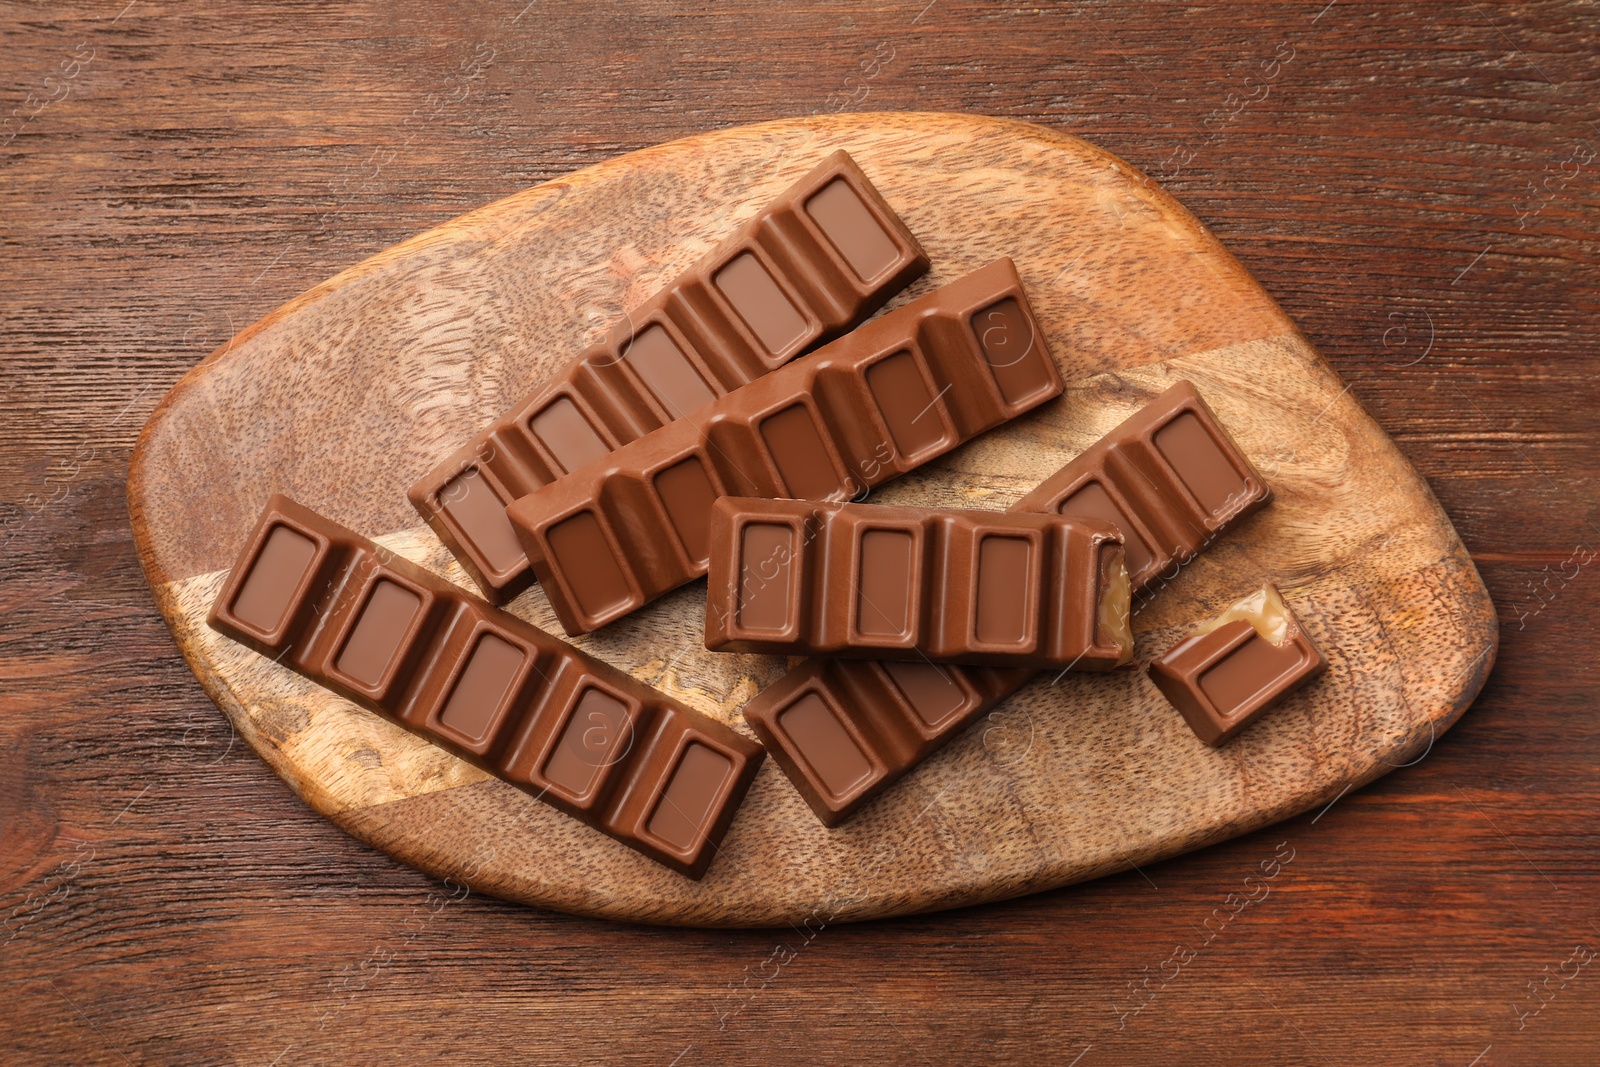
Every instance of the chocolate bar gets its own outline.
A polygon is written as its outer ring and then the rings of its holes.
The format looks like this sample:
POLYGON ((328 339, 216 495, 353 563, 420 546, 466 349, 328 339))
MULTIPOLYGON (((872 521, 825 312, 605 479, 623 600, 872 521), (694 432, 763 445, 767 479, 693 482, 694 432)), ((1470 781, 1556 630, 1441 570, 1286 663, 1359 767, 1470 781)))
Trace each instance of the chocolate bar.
POLYGON ((503 513, 508 503, 627 443, 678 419, 859 324, 928 268, 928 259, 911 234, 846 152, 838 150, 725 240, 701 262, 633 310, 601 340, 410 487, 408 498, 493 601, 504 603, 532 581, 526 559, 503 513))
POLYGON ((1119 532, 1109 521, 1048 515, 723 497, 711 511, 706 648, 717 651, 962 663, 992 666, 1110 670, 1131 660, 1130 589, 1119 532))
MULTIPOLYGON (((745 719, 818 816, 827 826, 839 823, 1025 684, 1034 671, 926 664, 864 663, 839 659, 813 659, 791 668, 785 677, 756 696, 742 709, 745 719), (840 768, 859 770, 853 778, 840 768)), ((1135 596, 1170 578, 1169 567, 1188 558, 1270 501, 1271 492, 1188 382, 1176 383, 1012 506, 1011 511, 1110 519, 1124 534, 1128 568, 1135 596), (1165 456, 1181 447, 1191 453, 1169 463, 1165 456), (1141 536, 1142 555, 1135 561, 1132 536, 1141 536), (1180 428, 1174 436, 1161 432, 1176 423, 1180 428), (1199 493, 1189 487, 1189 480, 1200 482, 1199 493)))
POLYGON ((1205 744, 1220 746, 1301 687, 1323 674, 1328 662, 1306 634, 1272 582, 1259 591, 1239 601, 1156 659, 1148 668, 1149 676, 1205 744))
POLYGON ((1085 451, 1068 466, 1078 473, 1069 483, 1058 485, 1054 477, 1018 502, 1014 510, 1043 511, 1109 520, 1123 532, 1129 572, 1135 590, 1146 591, 1166 572, 1189 561, 1222 531, 1269 503, 1272 493, 1189 382, 1178 382, 1085 451))
POLYGON ((448 581, 280 495, 271 498, 209 614, 210 626, 693 879, 702 876, 756 773, 763 751, 749 739, 504 611, 489 606, 448 581))
POLYGON ((515 502, 506 512, 565 631, 585 634, 704 574, 708 565, 710 505, 722 495, 842 500, 875 487, 1058 395, 1063 387, 1011 260, 1001 259, 880 317, 820 350, 781 368, 515 502))

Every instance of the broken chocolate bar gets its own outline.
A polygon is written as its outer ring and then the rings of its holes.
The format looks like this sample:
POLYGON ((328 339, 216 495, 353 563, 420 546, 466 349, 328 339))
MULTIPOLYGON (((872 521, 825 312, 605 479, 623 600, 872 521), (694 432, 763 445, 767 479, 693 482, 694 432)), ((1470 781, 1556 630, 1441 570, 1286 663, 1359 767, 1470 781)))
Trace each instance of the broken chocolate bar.
POLYGON ((1325 658, 1310 640, 1274 585, 1269 583, 1254 594, 1239 601, 1159 657, 1148 668, 1149 676, 1205 744, 1220 746, 1296 690, 1321 675, 1328 667, 1325 658))
POLYGON ((710 506, 723 495, 843 500, 886 482, 1055 397, 1063 387, 1012 262, 1003 258, 882 316, 818 351, 721 397, 687 418, 655 431, 515 502, 506 512, 558 617, 568 634, 587 633, 704 574, 708 563, 710 506))
MULTIPOLYGON (((1025 684, 1034 672, 926 664, 865 663, 838 659, 812 659, 791 668, 785 677, 756 696, 742 709, 746 720, 818 816, 827 826, 838 824, 1025 684), (855 778, 836 771, 845 765, 861 771, 855 778)), ((1135 595, 1173 576, 1169 571, 1270 501, 1270 491, 1189 383, 1179 381, 1013 505, 1013 512, 1051 513, 1111 520, 1122 532, 1135 595), (1162 433, 1177 424, 1176 434, 1162 433)))
POLYGON ((503 513, 509 503, 626 443, 692 413, 721 396, 864 321, 928 268, 928 259, 901 221, 848 155, 838 150, 731 235, 701 262, 633 310, 595 345, 417 481, 408 492, 410 500, 493 601, 507 601, 532 580, 522 551, 503 513))
POLYGON ((1109 670, 1131 660, 1130 591, 1119 531, 1107 521, 1048 515, 725 497, 712 507, 705 647, 718 651, 963 663, 1002 667, 1109 670))
POLYGON ((1051 511, 1065 515, 1108 519, 1123 532, 1129 572, 1135 590, 1148 590, 1162 574, 1169 579, 1219 533, 1270 502, 1270 490, 1189 382, 1176 383, 1076 458, 1070 466, 1077 476, 1063 486, 1053 478, 1018 502, 1014 510, 1051 511))
POLYGON ((280 495, 271 498, 210 612, 210 626, 679 872, 698 879, 710 863, 762 760, 761 748, 738 733, 504 611, 491 607, 437 575, 280 495))

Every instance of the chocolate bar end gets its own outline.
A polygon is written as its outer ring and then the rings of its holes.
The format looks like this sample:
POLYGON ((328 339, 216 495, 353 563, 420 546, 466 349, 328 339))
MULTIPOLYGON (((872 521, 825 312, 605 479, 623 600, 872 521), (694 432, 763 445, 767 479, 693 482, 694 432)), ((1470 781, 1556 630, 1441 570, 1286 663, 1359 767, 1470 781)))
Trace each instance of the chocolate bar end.
POLYGON ((504 511, 515 495, 497 479, 488 463, 483 460, 484 445, 466 447, 444 460, 407 490, 408 501, 457 559, 490 602, 504 604, 531 585, 534 579, 522 547, 504 511))
POLYGON ((855 716, 844 710, 841 691, 830 682, 826 670, 795 669, 742 710, 748 724, 821 822, 829 828, 840 823, 879 792, 893 776, 855 716))
POLYGON ((274 494, 267 503, 207 617, 208 626, 274 659, 293 643, 308 621, 306 617, 313 600, 312 591, 329 562, 331 547, 329 538, 301 516, 302 507, 282 494, 274 494))
POLYGON ((804 216, 834 249, 854 275, 862 293, 873 305, 874 312, 894 293, 927 272, 931 261, 919 242, 846 150, 833 151, 800 185, 819 188, 802 202, 804 216))
POLYGON ((613 821, 633 838, 649 845, 656 860, 694 880, 700 879, 716 855, 727 830, 750 787, 766 754, 761 745, 728 729, 715 734, 681 718, 662 719, 644 740, 634 787, 618 800, 613 821))

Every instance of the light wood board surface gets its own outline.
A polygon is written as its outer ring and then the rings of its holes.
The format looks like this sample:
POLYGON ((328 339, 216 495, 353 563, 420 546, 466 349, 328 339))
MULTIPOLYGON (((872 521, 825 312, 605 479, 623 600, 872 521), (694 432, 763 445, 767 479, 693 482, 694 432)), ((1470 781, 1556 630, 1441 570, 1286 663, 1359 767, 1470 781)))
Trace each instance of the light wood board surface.
MULTIPOLYGON (((1325 802, 1421 753, 1465 708, 1487 677, 1497 643, 1493 608, 1464 549, 1424 483, 1260 287, 1183 209, 1127 165, 1085 143, 1025 124, 957 115, 892 114, 794 120, 726 130, 632 154, 515 196, 426 233, 337 276, 240 334, 184 379, 154 414, 132 463, 129 492, 140 555, 161 609, 196 674, 242 736, 311 805, 357 836, 418 867, 510 899, 596 915, 655 922, 748 926, 901 914, 1003 897, 1076 881, 1231 836, 1325 802), (1140 673, 1038 680, 848 824, 826 831, 769 760, 705 880, 691 883, 206 629, 203 615, 263 501, 279 490, 470 586, 403 499, 408 482, 827 153, 846 147, 929 250, 935 267, 902 301, 1002 254, 1015 258, 1070 387, 1065 397, 876 493, 879 501, 1004 508, 1177 376, 1193 381, 1275 489, 1277 501, 1186 569, 1134 620, 1144 663, 1192 623, 1271 577, 1330 660, 1330 673, 1221 751, 1206 750, 1140 673)), ((743 730, 737 707, 785 670, 778 658, 711 654, 700 647, 704 583, 697 583, 576 644, 743 730)), ((559 634, 548 605, 534 588, 511 609, 559 634)))

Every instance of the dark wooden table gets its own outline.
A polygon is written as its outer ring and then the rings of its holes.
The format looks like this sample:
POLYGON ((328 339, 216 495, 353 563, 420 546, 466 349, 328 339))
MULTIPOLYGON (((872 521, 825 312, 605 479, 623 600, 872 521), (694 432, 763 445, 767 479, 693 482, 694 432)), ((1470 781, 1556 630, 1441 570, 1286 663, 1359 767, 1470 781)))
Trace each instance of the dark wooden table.
POLYGON ((8 1063, 413 1063, 450 1052, 459 1062, 648 1064, 833 1063, 1600 1063, 1600 871, 1595 860, 1600 528, 1597 71, 1600 9, 1585 3, 1096 3, 1020 8, 942 0, 892 4, 643 3, 618 9, 563 0, 256 5, 80 0, 0 7, 0 812, 0 1060, 8 1063), (965 110, 1025 119, 1088 137, 1150 172, 1211 226, 1299 322, 1426 477, 1461 531, 1500 608, 1501 658, 1478 704, 1419 761, 1321 812, 1160 866, 996 906, 821 932, 700 932, 612 926, 460 895, 346 837, 304 806, 238 741, 187 670, 149 600, 130 540, 122 485, 134 435, 169 385, 236 330, 345 266, 462 211, 610 156, 712 127, 833 109, 965 110), (1264 860, 1292 855, 1264 898, 1236 914, 1216 910, 1264 860))

